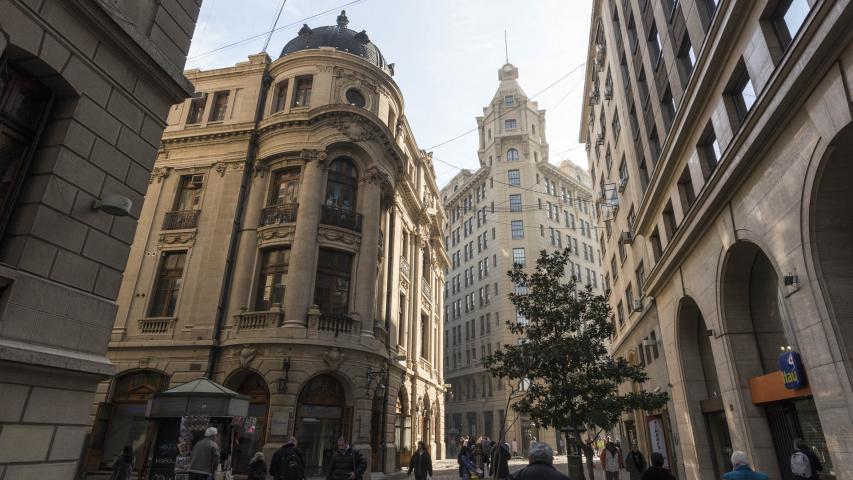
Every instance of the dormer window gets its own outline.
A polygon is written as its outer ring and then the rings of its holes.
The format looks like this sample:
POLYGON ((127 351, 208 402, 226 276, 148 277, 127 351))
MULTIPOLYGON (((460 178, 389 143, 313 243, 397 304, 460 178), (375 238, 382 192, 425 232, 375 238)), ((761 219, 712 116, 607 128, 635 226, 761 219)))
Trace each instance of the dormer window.
POLYGON ((504 105, 507 107, 512 107, 514 104, 514 98, 512 95, 508 95, 504 97, 504 105))

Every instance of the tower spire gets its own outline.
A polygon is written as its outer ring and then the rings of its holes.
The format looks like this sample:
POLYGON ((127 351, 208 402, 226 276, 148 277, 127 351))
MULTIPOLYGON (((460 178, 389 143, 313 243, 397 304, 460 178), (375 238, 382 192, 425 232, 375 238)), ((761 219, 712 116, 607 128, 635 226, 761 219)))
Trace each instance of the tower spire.
POLYGON ((507 32, 508 31, 504 30, 505 50, 506 64, 509 64, 508 55, 508 47, 507 36, 507 32))

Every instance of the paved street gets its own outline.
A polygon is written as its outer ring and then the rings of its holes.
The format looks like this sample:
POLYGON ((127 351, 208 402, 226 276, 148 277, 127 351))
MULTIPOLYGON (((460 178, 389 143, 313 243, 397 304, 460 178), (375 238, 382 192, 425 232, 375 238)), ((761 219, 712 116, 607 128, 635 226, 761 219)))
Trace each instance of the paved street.
MULTIPOLYGON (((436 461, 434 466, 435 480, 450 480, 459 478, 457 466, 455 459, 436 461)), ((527 460, 520 459, 513 459, 510 463, 510 471, 515 472, 527 465, 527 460)), ((566 473, 566 458, 563 456, 555 458, 555 465, 561 472, 566 473)), ((406 478, 404 471, 394 474, 386 475, 382 477, 374 477, 385 479, 401 479, 406 478)), ((604 480, 603 472, 596 464, 595 475, 595 480, 604 480)), ((622 472, 621 480, 627 480, 629 477, 627 472, 622 472)))

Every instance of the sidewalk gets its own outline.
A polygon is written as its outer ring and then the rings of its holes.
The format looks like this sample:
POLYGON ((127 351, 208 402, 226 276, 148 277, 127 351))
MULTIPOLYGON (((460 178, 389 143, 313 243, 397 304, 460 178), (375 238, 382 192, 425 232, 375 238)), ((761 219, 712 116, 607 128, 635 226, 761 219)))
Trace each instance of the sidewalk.
MULTIPOLYGON (((459 480, 458 467, 455 459, 448 459, 446 460, 439 460, 434 462, 434 480, 459 480)), ((384 475, 375 473, 371 474, 371 480, 400 480, 415 478, 406 476, 405 469, 404 471, 384 475)), ((515 458, 509 462, 510 472, 516 472, 528 464, 527 460, 523 459, 515 458)), ((558 456, 554 462, 554 466, 562 473, 566 473, 566 456, 558 456)), ((595 463, 595 478, 592 480, 604 480, 604 473, 599 466, 595 463)), ((629 474, 625 471, 620 472, 620 480, 629 480, 629 474)))

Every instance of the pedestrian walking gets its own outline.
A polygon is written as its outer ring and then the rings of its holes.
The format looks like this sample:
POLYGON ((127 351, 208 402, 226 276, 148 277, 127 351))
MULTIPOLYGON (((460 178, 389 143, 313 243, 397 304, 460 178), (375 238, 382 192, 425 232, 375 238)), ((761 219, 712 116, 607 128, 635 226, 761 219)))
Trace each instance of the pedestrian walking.
POLYGON ((427 480, 433 476, 433 469, 431 457, 423 441, 418 441, 416 451, 413 455, 409 463, 407 475, 411 475, 414 470, 415 475, 415 480, 427 480))
POLYGON ((569 477, 557 470, 553 465, 553 450, 546 442, 537 443, 530 444, 528 457, 529 461, 529 465, 510 477, 512 480, 569 480, 569 477))
POLYGON ((507 442, 500 445, 496 445, 492 448, 491 469, 491 476, 498 480, 506 480, 509 476, 509 471, 508 462, 511 456, 510 446, 507 442))
POLYGON ((600 462, 605 474, 605 480, 619 480, 619 472, 624 466, 623 460, 621 452, 615 443, 608 441, 600 456, 600 462))
POLYGON ((467 445, 463 445, 457 458, 457 460, 459 467, 459 477, 466 480, 471 478, 471 476, 476 474, 478 476, 482 475, 482 470, 477 469, 476 465, 471 460, 469 446, 467 445))
POLYGON ((650 457, 651 462, 651 466, 640 476, 640 480, 676 480, 675 476, 670 471, 664 467, 665 460, 662 454, 658 452, 653 452, 650 457))
POLYGON ((220 456, 219 446, 215 440, 218 434, 217 428, 210 427, 205 430, 205 437, 194 445, 191 451, 189 466, 188 470, 189 476, 189 480, 207 480, 213 476, 219 468, 220 456))
POLYGON ((290 437, 287 443, 280 447, 273 456, 269 469, 271 474, 275 480, 303 480, 305 469, 304 453, 297 447, 297 441, 295 437, 290 437))
POLYGON ((363 455, 349 445, 344 437, 340 437, 337 441, 337 448, 330 462, 330 468, 325 480, 361 480, 367 468, 367 462, 363 455))
POLYGON ((256 452, 249 464, 249 470, 247 476, 247 480, 266 480, 267 472, 267 467, 263 452, 256 452))
POLYGON ((126 444, 121 455, 117 456, 112 465, 112 474, 109 480, 130 480, 133 471, 134 461, 134 457, 132 447, 126 444))
POLYGON ((753 471, 749 464, 747 454, 741 451, 734 451, 731 456, 731 463, 734 470, 723 475, 724 480, 768 480, 768 475, 757 471, 753 471))
POLYGON ((639 451, 637 443, 632 443, 630 452, 625 457, 624 461, 625 465, 625 469, 629 472, 631 480, 640 480, 641 476, 645 471, 647 467, 646 460, 641 451, 639 451))
POLYGON ((809 480, 819 480, 819 472, 823 470, 822 464, 815 453, 806 443, 803 439, 797 438, 794 441, 794 447, 795 449, 790 458, 791 471, 795 478, 809 480))

